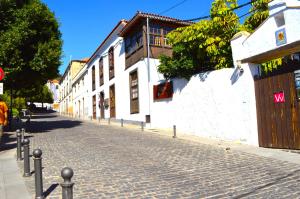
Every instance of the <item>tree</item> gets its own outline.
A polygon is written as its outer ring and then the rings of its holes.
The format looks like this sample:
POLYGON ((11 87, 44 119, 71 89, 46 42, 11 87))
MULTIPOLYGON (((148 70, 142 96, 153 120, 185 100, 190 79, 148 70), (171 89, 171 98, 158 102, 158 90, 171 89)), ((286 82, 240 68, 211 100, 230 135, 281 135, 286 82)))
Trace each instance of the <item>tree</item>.
POLYGON ((0 0, 0 66, 6 71, 6 76, 4 81, 7 87, 12 87, 15 89, 30 89, 38 85, 43 85, 50 79, 57 77, 58 73, 58 68, 61 63, 60 59, 62 51, 61 49, 62 45, 61 35, 58 24, 53 13, 48 9, 46 5, 40 2, 40 0, 19 0, 15 1, 11 0, 0 0))
POLYGON ((257 0, 252 2, 252 5, 249 11, 251 13, 253 13, 248 17, 246 18, 244 23, 243 26, 244 27, 243 29, 249 32, 253 32, 261 23, 267 19, 269 15, 268 4, 270 0, 257 0))
POLYGON ((173 47, 173 56, 169 57, 163 55, 159 58, 161 63, 158 68, 158 71, 164 74, 165 78, 180 77, 188 79, 197 72, 214 69, 218 69, 232 67, 232 56, 230 44, 230 40, 237 31, 239 26, 239 19, 232 9, 237 6, 236 0, 215 0, 212 4, 210 12, 211 19, 207 20, 203 20, 193 25, 176 29, 168 34, 167 37, 170 43, 173 47))
POLYGON ((28 101, 31 102, 38 102, 43 104, 44 103, 53 103, 54 99, 53 100, 53 95, 52 93, 46 85, 42 85, 44 86, 37 87, 31 92, 35 92, 35 94, 28 98, 28 101))

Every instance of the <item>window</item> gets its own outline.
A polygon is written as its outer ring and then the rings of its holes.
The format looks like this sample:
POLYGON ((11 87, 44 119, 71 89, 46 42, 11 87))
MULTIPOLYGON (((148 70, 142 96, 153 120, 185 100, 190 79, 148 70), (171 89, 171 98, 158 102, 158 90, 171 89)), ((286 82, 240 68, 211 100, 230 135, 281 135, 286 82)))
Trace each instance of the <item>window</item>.
POLYGON ((131 114, 140 112, 139 111, 139 101, 138 84, 138 75, 137 70, 135 71, 130 73, 130 83, 130 108, 131 114))
POLYGON ((166 82, 156 85, 153 86, 153 98, 154 100, 165 99, 172 98, 173 94, 173 88, 172 81, 168 82, 166 82))
POLYGON ((108 54, 109 60, 109 79, 112 79, 114 76, 114 49, 112 46, 109 50, 108 54))
POLYGON ((170 44, 169 44, 167 39, 166 36, 169 32, 173 30, 173 28, 167 27, 161 27, 157 25, 153 24, 151 24, 149 30, 149 35, 150 45, 161 46, 166 46, 170 47, 170 44))
POLYGON ((143 37, 142 32, 137 32, 133 34, 125 39, 125 50, 128 56, 129 55, 133 53, 141 47, 143 46, 143 37))
POLYGON ((94 91, 96 86, 95 81, 95 66, 93 66, 92 69, 92 91, 94 91))
POLYGON ((150 44, 152 45, 161 46, 161 27, 157 25, 151 25, 149 28, 149 34, 150 44))
POLYGON ((99 78, 100 86, 104 84, 103 69, 103 58, 101 57, 99 61, 99 78))
POLYGON ((295 72, 294 70, 295 80, 295 85, 296 91, 297 99, 300 100, 300 70, 296 70, 295 72))

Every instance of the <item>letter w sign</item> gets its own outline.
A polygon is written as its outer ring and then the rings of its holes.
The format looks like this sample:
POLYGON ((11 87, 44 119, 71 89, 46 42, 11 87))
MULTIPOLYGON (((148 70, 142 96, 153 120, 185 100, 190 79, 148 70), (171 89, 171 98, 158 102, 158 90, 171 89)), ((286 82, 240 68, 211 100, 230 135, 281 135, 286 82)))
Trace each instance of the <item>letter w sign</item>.
POLYGON ((279 91, 281 92, 274 93, 274 103, 284 103, 285 102, 285 98, 284 93, 283 91, 279 91))

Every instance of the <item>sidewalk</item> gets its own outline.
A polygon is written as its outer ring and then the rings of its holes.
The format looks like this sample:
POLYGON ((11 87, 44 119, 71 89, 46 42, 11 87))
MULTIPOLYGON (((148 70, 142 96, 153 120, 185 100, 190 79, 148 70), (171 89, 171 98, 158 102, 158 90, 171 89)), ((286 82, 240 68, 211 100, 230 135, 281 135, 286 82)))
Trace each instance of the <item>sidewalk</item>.
POLYGON ((11 149, 9 150, 0 152, 0 198, 3 199, 29 199, 31 198, 25 186, 24 179, 23 179, 19 170, 17 166, 17 163, 15 157, 15 149, 11 149))
POLYGON ((26 188, 22 174, 18 167, 16 157, 15 158, 16 150, 16 141, 15 132, 5 132, 2 139, 2 143, 0 143, 0 199, 30 199, 32 198, 26 188))

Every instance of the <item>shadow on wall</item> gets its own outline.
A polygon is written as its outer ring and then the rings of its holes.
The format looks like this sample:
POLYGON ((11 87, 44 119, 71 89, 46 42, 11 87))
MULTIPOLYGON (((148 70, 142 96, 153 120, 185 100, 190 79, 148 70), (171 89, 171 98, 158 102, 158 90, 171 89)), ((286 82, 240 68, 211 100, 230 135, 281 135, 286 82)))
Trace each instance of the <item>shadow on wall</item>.
POLYGON ((208 75, 212 72, 210 71, 206 71, 208 72, 199 73, 191 77, 190 80, 185 79, 181 78, 176 78, 172 80, 174 80, 173 82, 173 86, 174 92, 178 92, 181 93, 184 88, 185 88, 192 78, 199 78, 200 81, 203 82, 207 79, 208 75))
POLYGON ((243 73, 240 68, 236 67, 234 71, 233 70, 233 74, 232 74, 230 79, 231 81, 231 85, 235 84, 239 78, 243 73))
POLYGON ((62 129, 71 128, 81 125, 82 122, 80 121, 62 120, 58 121, 32 121, 30 124, 31 128, 30 129, 31 131, 29 132, 34 133, 44 133, 48 132, 52 130, 58 129, 62 129))

